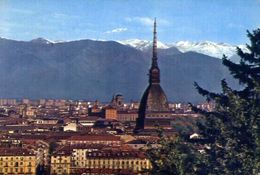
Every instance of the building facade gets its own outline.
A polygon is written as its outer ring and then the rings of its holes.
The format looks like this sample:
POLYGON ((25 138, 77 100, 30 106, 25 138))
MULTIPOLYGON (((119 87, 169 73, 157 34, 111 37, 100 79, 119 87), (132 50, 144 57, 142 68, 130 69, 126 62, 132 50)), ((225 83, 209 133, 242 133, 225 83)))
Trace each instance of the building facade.
POLYGON ((1 148, 0 151, 0 175, 12 175, 16 174, 21 175, 36 175, 36 170, 37 164, 36 155, 32 153, 25 149, 19 148, 1 148))
POLYGON ((70 174, 71 162, 71 156, 70 152, 64 151, 58 151, 58 152, 53 154, 51 157, 51 175, 68 175, 70 174))

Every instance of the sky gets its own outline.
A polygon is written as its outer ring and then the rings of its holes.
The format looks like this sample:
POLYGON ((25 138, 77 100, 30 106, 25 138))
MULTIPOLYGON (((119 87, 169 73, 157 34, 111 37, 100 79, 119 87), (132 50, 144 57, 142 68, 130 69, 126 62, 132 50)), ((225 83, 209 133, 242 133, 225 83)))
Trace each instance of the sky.
POLYGON ((78 0, 76 1, 70 0, 0 0, 0 37, 18 40, 31 40, 40 37, 46 38, 55 41, 59 40, 66 41, 84 39, 111 40, 120 40, 133 39, 152 40, 152 27, 154 18, 157 17, 157 24, 158 40, 165 43, 171 43, 179 41, 206 41, 221 42, 233 44, 244 44, 248 42, 246 34, 246 30, 251 31, 260 27, 260 0, 160 0, 78 0))

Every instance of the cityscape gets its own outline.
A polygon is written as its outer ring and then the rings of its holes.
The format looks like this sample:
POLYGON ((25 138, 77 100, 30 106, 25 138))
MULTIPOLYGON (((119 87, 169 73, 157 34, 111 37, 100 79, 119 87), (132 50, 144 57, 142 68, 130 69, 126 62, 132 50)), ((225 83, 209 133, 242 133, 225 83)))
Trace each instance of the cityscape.
MULTIPOLYGON (((10 99, 1 99, 1 161, 3 161, 1 165, 2 173, 17 174, 33 174, 39 170, 53 174, 78 174, 79 172, 86 173, 116 173, 134 174, 150 167, 149 161, 139 149, 144 147, 149 141, 153 141, 157 139, 156 133, 151 130, 152 125, 145 127, 149 129, 143 134, 134 134, 139 105, 139 102, 125 103, 122 95, 117 95, 112 98, 111 103, 103 104, 97 101, 93 102, 65 100, 58 100, 46 99, 34 100, 24 99, 20 100, 10 99), (101 158, 97 156, 103 156, 104 163, 98 162, 96 166, 93 162, 101 158), (89 152, 92 157, 86 158, 89 152), (115 156, 110 160, 108 155, 115 156), (125 165, 119 163, 121 161, 125 161, 125 165), (118 161, 116 164, 111 161, 118 161), (28 164, 22 163, 28 161, 28 164), (132 166, 131 162, 134 162, 132 166)), ((188 105, 178 104, 170 104, 171 107, 167 114, 171 119, 172 124, 165 127, 169 129, 172 126, 177 129, 170 131, 174 134, 177 134, 178 130, 186 129, 187 134, 194 132, 195 121, 199 120, 199 116, 191 111, 188 105), (190 127, 188 131, 186 127, 190 127)), ((210 111, 213 105, 206 103, 199 106, 210 111)))
MULTIPOLYGON (((128 17, 133 12, 128 12, 122 21, 118 20, 118 28, 103 31, 104 40, 87 28, 85 33, 91 33, 95 39, 82 39, 84 35, 76 29, 67 29, 69 23, 79 28, 87 26, 81 23, 76 24, 79 13, 88 14, 84 17, 100 15, 104 17, 104 25, 115 25, 102 13, 107 12, 109 17, 119 18, 108 9, 101 12, 95 10, 98 6, 115 7, 120 6, 122 12, 135 7, 125 7, 134 1, 99 1, 87 2, 81 1, 73 3, 68 1, 37 3, 31 2, 32 10, 25 10, 19 1, 7 1, 3 0, 0 5, 3 10, 3 20, 12 19, 13 25, 0 22, 0 175, 169 175, 206 175, 215 174, 260 175, 260 169, 260 73, 259 69, 260 49, 260 33, 259 24, 253 20, 242 24, 249 28, 247 32, 250 43, 240 36, 242 31, 246 35, 244 27, 237 28, 236 33, 239 37, 232 39, 234 35, 219 28, 219 33, 228 35, 225 39, 212 37, 205 28, 204 34, 193 29, 188 31, 216 41, 195 42, 181 41, 169 44, 167 29, 171 24, 166 15, 155 10, 160 2, 156 0, 147 1, 151 9, 147 10, 153 17, 128 17), (17 34, 12 27, 22 23, 11 15, 16 13, 29 16, 23 22, 41 26, 44 23, 37 23, 32 15, 36 14, 53 26, 44 26, 47 31, 39 36, 39 29, 30 30, 17 34), (38 9, 72 9, 76 6, 83 11, 72 13, 55 12, 53 19, 45 17, 38 9), (132 35, 143 36, 143 40, 116 36, 128 31, 132 35), (41 36, 55 38, 60 35, 68 41, 50 41, 41 36), (57 29, 62 31, 51 32, 56 26, 52 21, 65 21, 57 29), (39 38, 28 41, 27 36, 39 38), (135 24, 133 33, 130 24, 135 24), (86 6, 90 7, 82 10, 81 6, 86 6), (71 35, 75 35, 72 41, 71 35), (62 30, 70 33, 65 34, 62 30), (228 44, 220 41, 233 43, 228 44)), ((190 5, 198 6, 191 2, 165 1, 160 7, 179 5, 180 14, 190 5)), ((232 5, 239 7, 243 5, 249 9, 250 5, 257 3, 252 9, 260 9, 260 3, 252 0, 249 5, 241 1, 233 1, 232 5)), ((217 10, 225 7, 221 2, 210 6, 206 0, 199 5, 217 10)), ((95 25, 100 24, 99 19, 92 26, 95 31, 101 30, 95 25)), ((146 5, 141 2, 135 12, 141 13, 138 9, 146 5)), ((198 21, 201 31, 205 22, 198 21)), ((186 35, 174 33, 184 40, 186 35)), ((229 28, 235 29, 231 22, 229 28)), ((231 15, 235 12, 227 10, 231 15)), ((234 20, 231 17, 224 20, 234 20)), ((197 9, 191 8, 195 13, 197 9)))
MULTIPOLYGON (((23 99, 19 100, 13 99, 0 99, 1 111, 1 148, 1 158, 2 162, 1 173, 28 174, 42 173, 53 174, 134 174, 143 174, 145 170, 149 170, 151 166, 149 159, 145 156, 145 152, 139 149, 145 149, 148 142, 154 143, 154 147, 158 138, 156 134, 156 124, 163 128, 171 135, 176 135, 182 131, 189 135, 195 134, 196 130, 195 126, 197 121, 202 120, 201 116, 193 112, 188 104, 174 103, 168 103, 167 98, 160 86, 160 71, 157 61, 157 53, 156 20, 154 26, 153 52, 152 63, 149 75, 149 85, 142 98, 141 102, 132 102, 128 103, 124 102, 123 94, 116 94, 111 98, 111 102, 103 104, 97 100, 93 102, 58 99, 41 99, 37 100, 23 99)), ((199 108, 209 111, 213 110, 214 104, 206 102, 198 105, 199 108)))

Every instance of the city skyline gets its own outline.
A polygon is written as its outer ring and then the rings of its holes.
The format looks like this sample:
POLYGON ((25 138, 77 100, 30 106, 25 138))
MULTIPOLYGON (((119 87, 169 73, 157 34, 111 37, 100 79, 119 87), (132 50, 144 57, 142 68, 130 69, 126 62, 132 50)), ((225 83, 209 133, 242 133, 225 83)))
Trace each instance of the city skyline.
POLYGON ((76 1, 30 0, 0 0, 0 143, 0 175, 16 174, 37 175, 91 175, 104 174, 111 175, 120 174, 124 175, 191 174, 197 175, 216 174, 260 175, 260 117, 260 13, 260 0, 217 0, 142 0, 80 0, 76 1))
POLYGON ((77 3, 66 1, 61 2, 47 1, 6 1, 4 0, 0 2, 0 20, 2 21, 0 25, 0 37, 8 38, 16 40, 29 40, 40 37, 46 38, 52 40, 73 40, 86 39, 109 40, 117 40, 134 39, 151 40, 150 34, 154 17, 156 17, 160 28, 158 29, 159 35, 159 41, 169 43, 185 40, 194 41, 204 41, 223 42, 233 44, 243 44, 247 42, 246 34, 246 30, 252 30, 259 27, 259 18, 260 4, 259 0, 242 1, 242 0, 223 1, 223 0, 214 2, 206 0, 197 2, 188 0, 182 1, 158 1, 154 0, 138 2, 136 1, 101 1, 97 0, 93 1, 77 1, 77 3))

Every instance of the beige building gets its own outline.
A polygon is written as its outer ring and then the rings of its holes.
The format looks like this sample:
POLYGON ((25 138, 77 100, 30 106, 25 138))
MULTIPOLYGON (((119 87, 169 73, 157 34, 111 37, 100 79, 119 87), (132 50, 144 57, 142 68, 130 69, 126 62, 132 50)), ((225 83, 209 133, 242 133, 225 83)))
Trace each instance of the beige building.
POLYGON ((64 151, 58 151, 51 156, 51 175, 69 175, 70 173, 71 156, 71 153, 68 151, 64 151))
POLYGON ((111 106, 106 106, 108 107, 104 108, 105 112, 105 119, 114 120, 112 119, 116 120, 117 118, 117 109, 111 106))
MULTIPOLYGON (((89 152, 97 151, 105 147, 104 145, 95 145, 93 144, 89 145, 81 144, 83 145, 78 145, 70 146, 69 148, 71 150, 72 160, 73 164, 72 162, 73 167, 83 168, 86 167, 86 157, 89 152)), ((68 149, 68 148, 64 147, 64 149, 68 149)))
POLYGON ((128 170, 129 172, 136 173, 140 173, 144 170, 150 169, 151 168, 151 164, 149 160, 147 159, 143 153, 139 151, 127 150, 104 150, 100 151, 95 151, 87 153, 86 158, 86 169, 100 169, 121 170, 128 170))
POLYGON ((142 174, 143 170, 147 170, 151 168, 151 164, 144 154, 144 153, 138 150, 134 150, 127 147, 109 147, 102 145, 76 145, 72 146, 65 146, 58 149, 51 157, 51 175, 82 174, 119 174, 123 172, 129 174, 142 174))
POLYGON ((76 132, 78 128, 78 124, 73 122, 69 122, 71 123, 67 123, 64 127, 63 125, 63 131, 75 131, 76 132))
POLYGON ((36 117, 37 108, 31 107, 27 107, 26 112, 26 116, 29 117, 36 117))
POLYGON ((37 168, 36 159, 36 155, 32 153, 31 154, 28 150, 20 148, 1 148, 0 151, 0 174, 3 175, 8 175, 6 174, 13 175, 15 174, 20 175, 35 175, 36 173, 36 166, 37 168))
POLYGON ((121 122, 135 122, 138 116, 138 115, 137 111, 118 111, 117 116, 117 120, 121 122))

